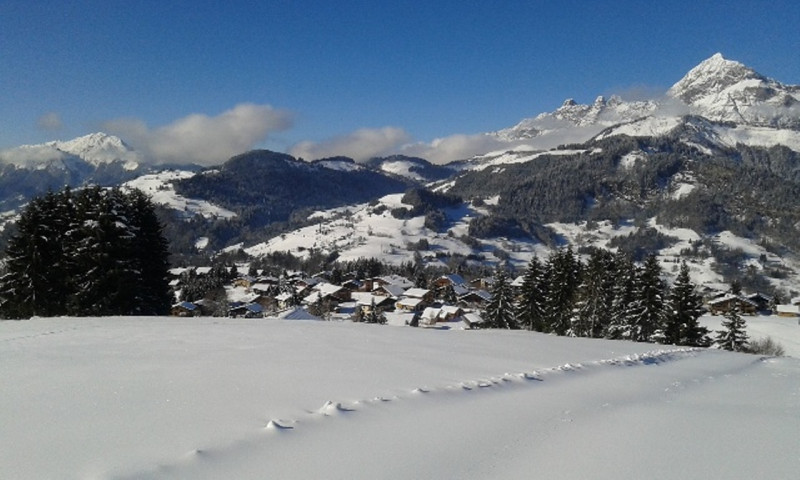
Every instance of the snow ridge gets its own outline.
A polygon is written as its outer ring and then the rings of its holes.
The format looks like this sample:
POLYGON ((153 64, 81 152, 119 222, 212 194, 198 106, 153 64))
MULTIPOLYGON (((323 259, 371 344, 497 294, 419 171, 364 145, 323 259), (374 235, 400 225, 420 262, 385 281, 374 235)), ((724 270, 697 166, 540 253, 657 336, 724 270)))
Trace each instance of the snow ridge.
POLYGON ((645 353, 627 355, 620 357, 580 363, 569 363, 549 368, 516 373, 507 373, 497 376, 466 381, 437 387, 421 386, 410 390, 407 395, 378 396, 348 402, 326 401, 320 408, 313 410, 306 410, 307 416, 300 418, 271 418, 260 430, 269 436, 254 435, 227 446, 193 449, 176 462, 160 464, 154 472, 138 472, 130 478, 147 478, 169 472, 173 473, 188 461, 196 461, 206 457, 218 459, 226 454, 235 455, 237 450, 245 446, 247 451, 261 444, 268 438, 278 440, 284 435, 291 435, 300 428, 318 426, 327 419, 339 419, 344 416, 356 414, 360 411, 392 402, 401 402, 419 400, 424 397, 456 394, 469 395, 482 390, 490 391, 505 388, 524 388, 559 378, 571 378, 574 373, 587 373, 615 367, 630 367, 653 366, 697 356, 709 350, 700 348, 674 348, 653 350, 645 353))

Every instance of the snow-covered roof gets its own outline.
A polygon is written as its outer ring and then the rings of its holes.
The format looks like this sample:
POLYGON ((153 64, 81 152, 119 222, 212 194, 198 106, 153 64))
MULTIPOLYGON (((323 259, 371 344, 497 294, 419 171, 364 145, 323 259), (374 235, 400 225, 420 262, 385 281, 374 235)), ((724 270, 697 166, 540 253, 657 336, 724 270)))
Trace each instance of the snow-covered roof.
POLYGON ((448 280, 451 284, 456 285, 461 285, 465 283, 466 283, 464 279, 464 278, 457 274, 447 274, 442 276, 438 278, 448 280))
POLYGON ((520 287, 523 285, 524 281, 524 275, 521 275, 517 277, 509 284, 513 287, 520 287))
POLYGON ((375 290, 383 290, 387 293, 394 298, 398 298, 404 294, 406 288, 401 285, 384 285, 375 290))
POLYGON ((197 307, 194 303, 186 301, 183 301, 173 305, 173 308, 182 308, 188 311, 193 311, 197 309, 197 307))
POLYGON ((463 285, 453 285, 453 290, 456 296, 461 296, 466 294, 466 293, 470 292, 470 288, 467 287, 463 285))
POLYGON ((800 315, 800 305, 777 305, 777 312, 780 313, 786 313, 791 314, 800 315))
POLYGON ((478 314, 473 312, 469 312, 471 313, 465 313, 462 317, 463 321, 464 321, 469 325, 476 324, 480 324, 484 322, 483 318, 478 314))
POLYGON ((754 306, 758 305, 750 299, 737 295, 727 294, 719 298, 709 301, 709 305, 716 305, 725 303, 732 300, 737 299, 741 302, 754 306))
POLYGON ((279 301, 286 301, 292 298, 293 295, 291 293, 287 292, 279 294, 274 298, 279 301))
POLYGON ((491 301, 492 297, 492 294, 485 290, 480 289, 476 290, 473 290, 468 292, 460 297, 461 298, 469 297, 469 296, 473 295, 477 296, 486 301, 491 301))
POLYGON ((415 313, 399 312, 384 312, 384 317, 387 325, 396 326, 406 326, 410 324, 414 317, 415 313))
POLYGON ((403 296, 417 298, 422 298, 430 293, 430 290, 421 288, 418 288, 410 288, 404 292, 403 296))
POLYGON ((400 275, 393 274, 389 275, 378 277, 377 280, 390 285, 398 285, 408 288, 413 287, 414 283, 410 280, 400 275))
POLYGON ((404 297, 395 302, 398 306, 402 306, 414 308, 424 301, 420 298, 404 297))
POLYGON ((314 315, 310 313, 306 310, 302 308, 297 307, 286 311, 278 315, 278 319, 289 320, 321 320, 321 318, 314 315))
POLYGON ((331 295, 341 291, 343 287, 329 283, 325 282, 326 283, 320 283, 315 285, 314 289, 318 291, 323 297, 331 295))
POLYGON ((461 307, 448 305, 445 305, 441 307, 441 314, 443 314, 448 315, 446 314, 454 315, 462 311, 461 307))
POLYGON ((375 305, 379 305, 382 303, 390 300, 390 297, 376 295, 366 292, 352 292, 351 297, 357 305, 366 306, 370 305, 374 302, 375 305))
POLYGON ((423 311, 421 315, 421 318, 432 320, 434 320, 438 318, 440 313, 440 309, 435 307, 426 307, 423 311))

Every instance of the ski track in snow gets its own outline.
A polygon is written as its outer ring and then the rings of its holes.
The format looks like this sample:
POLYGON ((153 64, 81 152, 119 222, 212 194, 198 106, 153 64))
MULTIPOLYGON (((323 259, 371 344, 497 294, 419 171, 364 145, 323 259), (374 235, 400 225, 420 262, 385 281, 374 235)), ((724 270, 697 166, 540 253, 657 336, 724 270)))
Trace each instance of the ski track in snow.
MULTIPOLYGON (((379 396, 347 402, 328 401, 318 409, 306 410, 306 415, 295 418, 275 418, 267 420, 248 438, 242 438, 227 445, 195 448, 177 459, 160 463, 151 471, 140 471, 112 478, 128 480, 147 478, 159 478, 164 475, 180 477, 181 467, 190 468, 194 462, 219 461, 228 456, 238 456, 245 452, 252 451, 265 442, 273 441, 283 435, 291 435, 297 430, 322 428, 325 420, 359 414, 360 409, 398 402, 412 402, 423 397, 452 394, 473 395, 481 391, 498 391, 511 388, 524 388, 554 380, 566 379, 572 375, 597 373, 617 367, 636 367, 657 365, 698 356, 715 350, 683 347, 685 348, 660 349, 640 354, 631 354, 616 358, 577 363, 568 363, 550 368, 536 369, 528 372, 506 373, 501 375, 463 381, 458 383, 435 387, 421 386, 413 389, 404 395, 379 396)), ((754 363, 764 361, 765 357, 754 357, 754 363)), ((682 388, 679 381, 672 385, 677 389, 682 388)), ((728 376, 732 372, 722 372, 720 376, 728 376)), ((711 376, 705 380, 714 380, 711 376)), ((565 417, 562 421, 571 421, 565 417)))

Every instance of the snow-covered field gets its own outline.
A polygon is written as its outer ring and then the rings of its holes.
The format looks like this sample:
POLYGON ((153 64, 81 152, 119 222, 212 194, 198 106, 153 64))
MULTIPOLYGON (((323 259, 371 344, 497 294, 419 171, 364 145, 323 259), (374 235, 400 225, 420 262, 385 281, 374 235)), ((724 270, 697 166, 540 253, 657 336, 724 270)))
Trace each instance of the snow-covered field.
POLYGON ((607 479, 630 478, 797 478, 800 457, 800 325, 787 318, 781 326, 757 316, 746 320, 782 343, 795 358, 762 358, 750 355, 621 342, 556 337, 526 332, 419 329, 332 322, 218 319, 138 318, 39 319, 0 322, 0 477, 5 479, 282 478, 542 478, 607 479))

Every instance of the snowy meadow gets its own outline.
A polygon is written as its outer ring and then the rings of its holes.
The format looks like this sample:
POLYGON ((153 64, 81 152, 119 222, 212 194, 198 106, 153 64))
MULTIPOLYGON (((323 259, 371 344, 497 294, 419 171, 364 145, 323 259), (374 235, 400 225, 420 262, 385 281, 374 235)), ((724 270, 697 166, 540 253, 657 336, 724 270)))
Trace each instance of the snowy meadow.
MULTIPOLYGON (((5 479, 318 478, 559 478, 563 479, 672 478, 796 478, 800 467, 800 331, 796 318, 747 317, 751 339, 769 335, 783 345, 788 357, 768 358, 744 354, 619 341, 568 338, 521 331, 407 328, 335 322, 155 317, 114 317, 110 318, 46 318, 0 322, 0 426, 0 477, 5 479)), ((718 329, 718 318, 705 317, 704 324, 718 329)))

